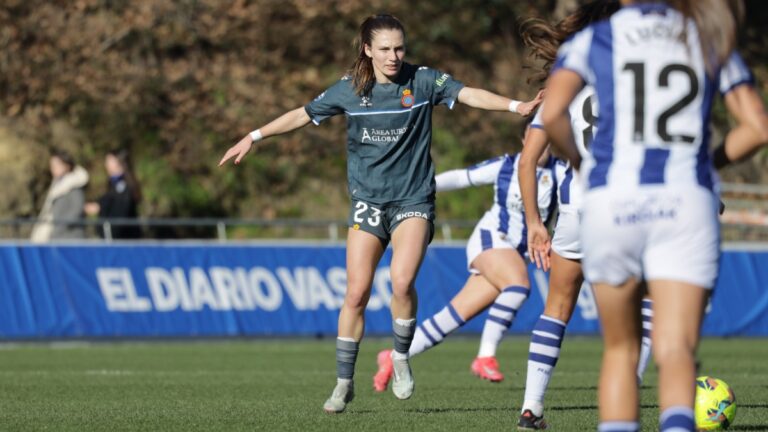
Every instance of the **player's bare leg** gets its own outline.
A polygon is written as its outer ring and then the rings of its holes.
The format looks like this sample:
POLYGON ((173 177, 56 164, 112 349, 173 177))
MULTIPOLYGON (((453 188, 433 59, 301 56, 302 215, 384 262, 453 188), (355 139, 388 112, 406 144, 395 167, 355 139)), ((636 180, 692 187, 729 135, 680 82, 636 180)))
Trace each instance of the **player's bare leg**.
POLYGON ((698 343, 701 323, 709 292, 702 287, 680 282, 656 280, 648 283, 649 289, 654 305, 654 324, 652 332, 653 354, 659 373, 659 402, 661 414, 662 430, 668 422, 678 424, 686 421, 692 428, 694 423, 693 416, 696 371, 695 364, 695 353, 698 343))
POLYGON ((414 217, 402 221, 396 228, 392 234, 392 244, 393 252, 390 270, 393 291, 391 305, 395 343, 392 353, 393 369, 393 392, 398 399, 407 399, 411 397, 414 387, 414 381, 408 359, 408 352, 415 332, 416 322, 417 297, 414 285, 415 280, 429 241, 431 223, 423 219, 414 217))
POLYGON ((530 345, 524 402, 518 422, 518 430, 535 430, 546 429, 547 425, 543 418, 544 398, 551 376, 557 363, 566 325, 573 313, 584 278, 580 261, 565 258, 552 251, 550 255, 551 267, 549 289, 543 314, 535 326, 530 345))
POLYGON ((498 296, 494 299, 485 322, 478 354, 470 368, 473 374, 481 378, 494 382, 501 382, 504 378, 496 359, 496 350, 505 333, 511 326, 515 316, 529 295, 530 287, 526 264, 520 253, 513 249, 489 249, 477 256, 472 263, 472 267, 478 270, 483 277, 499 290, 498 296))
POLYGON ((638 288, 638 282, 633 278, 621 285, 593 284, 603 333, 604 348, 599 385, 599 411, 601 425, 637 423, 639 415, 639 399, 636 375, 641 331, 640 304, 642 293, 638 288))
POLYGON ((384 250, 380 239, 369 233, 357 230, 349 230, 347 241, 347 289, 339 318, 337 345, 337 383, 330 398, 324 403, 324 411, 331 413, 339 413, 344 411, 346 404, 354 398, 354 387, 353 378, 355 364, 360 342, 364 332, 364 311, 370 297, 371 287, 376 267, 383 254, 384 250))

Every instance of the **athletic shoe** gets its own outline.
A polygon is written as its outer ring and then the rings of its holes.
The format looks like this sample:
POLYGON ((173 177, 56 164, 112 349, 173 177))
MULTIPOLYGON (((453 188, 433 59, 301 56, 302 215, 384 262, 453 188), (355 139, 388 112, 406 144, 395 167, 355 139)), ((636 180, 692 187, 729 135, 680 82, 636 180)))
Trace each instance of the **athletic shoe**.
POLYGON ((414 382, 411 369, 407 358, 401 360, 392 358, 393 376, 393 382, 392 386, 393 392, 398 399, 404 400, 410 398, 414 389, 414 382))
POLYGON ((548 426, 543 417, 544 416, 535 416, 531 410, 526 409, 520 416, 518 421, 517 428, 519 430, 544 430, 548 428, 548 426))
POLYGON ((473 374, 481 378, 495 383, 503 381, 504 377, 502 373, 500 372, 498 363, 495 357, 478 357, 471 363, 471 370, 473 374))
POLYGON ((354 384, 352 380, 345 382, 338 382, 330 397, 324 404, 323 408, 326 413, 340 413, 344 411, 347 403, 351 402, 354 397, 354 384))
POLYGON ((392 350, 390 349, 379 351, 377 359, 378 370, 373 378, 373 386, 375 392, 382 392, 386 391, 390 380, 393 374, 393 367, 391 355, 392 350))

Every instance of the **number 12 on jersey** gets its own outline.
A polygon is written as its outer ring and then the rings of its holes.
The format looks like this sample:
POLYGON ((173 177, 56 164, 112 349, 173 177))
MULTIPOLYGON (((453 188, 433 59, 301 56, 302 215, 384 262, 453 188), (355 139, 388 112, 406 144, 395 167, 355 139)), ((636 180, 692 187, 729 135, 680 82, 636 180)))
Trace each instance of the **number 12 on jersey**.
POLYGON ((678 143, 693 143, 700 128, 701 121, 699 110, 687 109, 696 99, 699 93, 700 86, 696 73, 690 66, 682 64, 669 64, 662 67, 657 78, 652 80, 652 85, 648 86, 646 82, 647 64, 639 62, 626 63, 622 71, 632 75, 634 90, 630 94, 634 95, 634 101, 632 127, 632 141, 639 143, 652 143, 658 141, 669 144, 678 143), (666 107, 654 117, 649 119, 649 104, 666 107), (675 99, 668 94, 675 89, 685 89, 683 95, 675 99), (655 129, 656 135, 648 138, 645 133, 648 126, 655 129), (676 132, 670 132, 670 123, 674 119, 676 132), (672 85, 674 77, 678 78, 672 85), (690 114, 696 117, 689 119, 690 114), (646 121, 652 123, 646 126, 646 121))

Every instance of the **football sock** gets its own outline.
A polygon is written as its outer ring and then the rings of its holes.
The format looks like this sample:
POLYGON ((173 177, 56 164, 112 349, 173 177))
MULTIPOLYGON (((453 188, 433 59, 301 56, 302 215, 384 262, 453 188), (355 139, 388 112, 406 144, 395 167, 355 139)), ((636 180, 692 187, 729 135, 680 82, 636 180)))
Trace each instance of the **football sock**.
POLYGON ((352 338, 346 338, 338 337, 336 343, 337 378, 351 380, 353 377, 356 360, 359 349, 359 342, 354 341, 352 338))
POLYGON ((461 318, 451 304, 449 304, 430 318, 422 322, 417 329, 409 351, 409 356, 413 356, 425 351, 438 344, 448 335, 465 324, 465 320, 461 318))
POLYGON ((394 350, 393 359, 398 354, 400 354, 407 357, 408 352, 414 337, 416 323, 416 319, 406 319, 398 318, 393 321, 394 345, 394 350))
POLYGON ((652 318, 653 314, 652 307, 652 301, 649 299, 643 299, 641 312, 642 318, 642 336, 640 354, 637 371, 638 381, 641 384, 643 380, 643 376, 648 364, 651 354, 651 340, 652 318))
POLYGON ((489 313, 486 319, 481 339, 478 357, 494 357, 498 346, 506 330, 510 328, 517 312, 527 298, 530 291, 528 288, 520 286, 511 286, 504 289, 499 295, 489 310, 489 313))
POLYGON ((544 397, 552 371, 557 362, 566 326, 566 323, 556 319, 541 315, 533 330, 529 350, 529 357, 523 411, 529 409, 537 416, 542 416, 544 397))
POLYGON ((660 417, 660 432, 691 432, 695 430, 694 412, 692 408, 685 406, 673 406, 663 411, 660 417))
POLYGON ((636 421, 605 421, 599 423, 598 432, 639 432, 639 423, 636 421))

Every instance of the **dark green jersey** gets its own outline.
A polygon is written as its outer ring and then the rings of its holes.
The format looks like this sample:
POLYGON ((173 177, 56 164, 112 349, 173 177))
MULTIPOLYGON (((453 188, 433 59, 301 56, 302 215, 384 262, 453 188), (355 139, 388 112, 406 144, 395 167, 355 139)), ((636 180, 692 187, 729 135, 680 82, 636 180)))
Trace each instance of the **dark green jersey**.
POLYGON ((348 183, 352 198, 383 206, 388 205, 405 205, 433 201, 435 192, 434 167, 430 153, 432 130, 432 112, 435 105, 444 104, 452 108, 463 85, 449 75, 436 70, 404 63, 395 82, 386 84, 376 83, 368 96, 356 95, 351 77, 344 77, 306 106, 305 110, 315 124, 335 115, 344 113, 347 117, 348 183))

